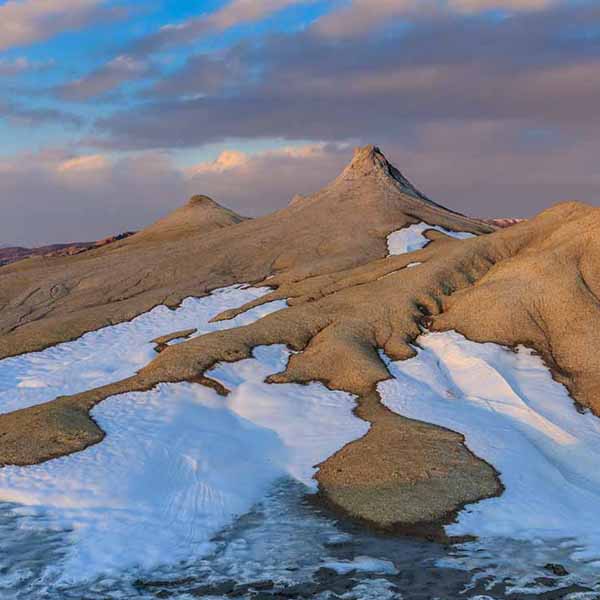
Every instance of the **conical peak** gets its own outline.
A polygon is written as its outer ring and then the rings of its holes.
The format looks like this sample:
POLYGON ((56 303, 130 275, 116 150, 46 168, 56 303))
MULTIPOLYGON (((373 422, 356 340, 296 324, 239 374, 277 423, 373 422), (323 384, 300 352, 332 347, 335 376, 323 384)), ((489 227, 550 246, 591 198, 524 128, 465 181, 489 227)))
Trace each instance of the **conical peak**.
POLYGON ((239 223, 246 219, 231 210, 223 207, 206 195, 194 195, 186 203, 143 230, 132 239, 133 243, 149 239, 176 239, 192 235, 205 234, 211 231, 239 223))
POLYGON ((352 160, 342 175, 366 175, 371 172, 381 170, 388 171, 389 164, 384 155, 378 147, 373 145, 369 145, 362 147, 358 147, 354 149, 354 155, 352 160))
POLYGON ((199 194, 191 197, 188 201, 185 206, 192 208, 200 206, 200 205, 217 207, 222 208, 218 203, 208 196, 199 194))
POLYGON ((403 193, 427 202, 434 204, 433 202, 413 186, 407 178, 393 165, 388 160, 378 146, 372 145, 355 148, 353 159, 333 184, 342 185, 350 184, 352 185, 366 177, 372 177, 376 178, 385 184, 391 185, 403 193))

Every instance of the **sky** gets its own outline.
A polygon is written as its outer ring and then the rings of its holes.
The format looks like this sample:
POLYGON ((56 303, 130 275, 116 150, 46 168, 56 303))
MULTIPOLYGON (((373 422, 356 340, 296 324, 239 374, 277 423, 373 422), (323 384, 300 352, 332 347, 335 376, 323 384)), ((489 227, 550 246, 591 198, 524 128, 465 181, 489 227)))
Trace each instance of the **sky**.
POLYGON ((351 158, 354 146, 375 143, 417 187, 435 200, 455 210, 479 217, 528 217, 559 201, 574 199, 600 205, 600 1, 591 0, 0 0, 0 246, 91 240, 142 227, 184 203, 191 194, 202 193, 245 215, 256 216, 285 207, 296 193, 311 194, 333 179, 351 158))

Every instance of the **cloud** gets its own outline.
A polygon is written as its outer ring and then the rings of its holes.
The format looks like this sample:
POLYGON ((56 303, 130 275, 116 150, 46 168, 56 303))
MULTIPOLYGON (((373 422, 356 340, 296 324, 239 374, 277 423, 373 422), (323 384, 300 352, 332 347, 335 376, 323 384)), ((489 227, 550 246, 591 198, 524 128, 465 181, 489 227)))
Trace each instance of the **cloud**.
POLYGON ((144 104, 98 121, 96 144, 119 148, 184 147, 239 138, 319 139, 339 142, 350 138, 385 139, 395 136, 409 137, 420 127, 438 120, 514 120, 533 128, 551 128, 572 133, 595 127, 599 87, 600 45, 597 37, 576 34, 600 19, 600 7, 592 3, 532 13, 524 13, 505 20, 455 18, 424 20, 399 36, 375 36, 334 40, 310 31, 269 37, 254 45, 246 44, 222 52, 216 57, 194 56, 177 72, 162 79, 144 99, 144 104))
MULTIPOLYGON (((259 21, 290 6, 315 1, 314 0, 232 0, 220 9, 212 13, 203 14, 181 23, 164 25, 156 32, 138 39, 128 50, 128 54, 123 54, 94 70, 82 78, 67 83, 55 89, 59 96, 67 100, 85 101, 115 90, 124 83, 143 79, 153 71, 147 56, 168 47, 188 44, 204 36, 215 34, 236 26, 259 21)), ((231 58, 226 63, 217 56, 210 56, 195 59, 197 78, 192 86, 196 88, 202 84, 208 91, 215 91, 223 80, 235 67, 231 58)), ((160 81, 154 90, 158 93, 163 92, 160 81)))
POLYGON ((245 59, 243 46, 239 46, 234 49, 230 49, 224 52, 191 56, 188 60, 185 68, 175 72, 172 76, 159 80, 148 92, 149 97, 171 97, 176 89, 176 94, 200 97, 212 94, 218 94, 230 90, 235 93, 235 88, 251 78, 245 59))
POLYGON ((127 55, 120 55, 104 65, 79 79, 72 81, 57 88, 58 95, 64 99, 74 101, 84 101, 104 94, 113 90, 129 80, 141 78, 149 74, 151 68, 146 61, 136 59, 127 55))
MULTIPOLYGON (((600 7, 597 2, 553 3, 446 2, 440 11, 431 2, 429 13, 423 7, 408 29, 393 29, 404 17, 389 17, 390 30, 384 35, 377 29, 382 11, 410 7, 410 1, 372 2, 373 27, 359 18, 353 34, 326 35, 316 27, 290 33, 266 36, 209 54, 198 54, 142 91, 136 105, 97 120, 92 138, 85 140, 92 152, 83 156, 60 153, 18 159, 16 167, 0 163, 0 196, 7 208, 0 223, 0 241, 51 241, 98 237, 141 226, 182 203, 191 193, 205 193, 244 214, 258 214, 284 206, 295 193, 310 193, 334 177, 351 155, 345 143, 378 143, 414 183, 435 199, 459 211, 484 216, 528 216, 560 199, 575 198, 600 203, 600 183, 596 161, 600 151, 600 123, 597 118, 597 99, 600 95, 600 7), (228 152, 183 171, 175 166, 166 151, 175 148, 197 148, 214 142, 229 144, 228 152), (255 154, 240 153, 231 139, 290 139, 290 148, 255 154), (475 14, 483 8, 498 8, 500 4, 513 13, 502 19, 475 14), (126 158, 110 158, 115 150, 127 151, 126 158), (299 140, 321 140, 325 143, 296 145, 299 140)), ((125 64, 109 64, 67 91, 73 99, 94 97, 138 75, 125 64)), ((0 102, 0 116, 32 124, 62 118, 56 109, 28 109, 0 102)), ((157 45, 177 43, 206 31, 207 22, 198 29, 177 26, 157 45)), ((250 12, 230 15, 212 27, 228 27, 235 18, 261 18, 250 12)), ((142 61, 137 54, 127 53, 126 59, 142 61)), ((261 10, 262 4, 254 2, 249 10, 261 10)))
POLYGON ((595 134, 571 140, 557 139, 551 131, 529 130, 510 122, 495 122, 480 121, 467 124, 460 122, 435 123, 425 127, 410 145, 391 147, 391 154, 407 175, 433 198, 461 212, 484 217, 510 216, 529 217, 562 200, 577 200, 600 205, 600 173, 595 165, 600 142, 595 134), (528 143, 519 143, 519 138, 526 139, 528 143))
POLYGON ((12 124, 27 127, 32 127, 48 123, 57 123, 64 126, 75 127, 79 127, 83 124, 81 118, 76 115, 58 109, 50 108, 33 108, 19 104, 13 101, 8 101, 0 99, 0 120, 4 119, 12 124))
POLYGON ((0 77, 5 76, 13 76, 28 72, 43 70, 54 65, 54 61, 50 60, 46 61, 32 61, 25 57, 18 57, 14 59, 0 58, 0 77))
POLYGON ((451 9, 458 12, 467 13, 475 13, 490 10, 499 10, 519 12, 524 11, 539 11, 544 10, 561 2, 567 4, 566 0, 448 0, 448 4, 451 9))
POLYGON ((0 244, 37 245, 56 242, 88 241, 144 226, 183 202, 187 193, 184 175, 174 168, 168 156, 157 152, 141 153, 120 159, 113 159, 104 155, 89 155, 73 156, 61 149, 0 161, 0 196, 2 200, 2 218, 0 222, 0 244))
MULTIPOLYGON (((231 147, 213 160, 202 162, 185 169, 177 167, 168 154, 156 151, 135 153, 121 158, 112 158, 106 154, 74 155, 59 149, 0 161, 0 194, 3 210, 0 222, 0 244, 38 244, 55 242, 93 240, 126 230, 138 229, 180 206, 193 194, 205 194, 242 214, 253 216, 268 213, 286 206, 297 193, 307 195, 321 188, 334 178, 351 158, 353 149, 344 144, 315 143, 298 145, 250 154, 231 147)), ((477 216, 529 216, 561 200, 574 199, 600 203, 600 171, 596 168, 600 145, 597 136, 557 144, 551 132, 514 128, 515 123, 480 120, 466 124, 460 121, 437 122, 424 127, 409 140, 396 139, 385 143, 382 148, 387 155, 417 187, 434 199, 453 209, 477 216), (525 134, 529 142, 519 145, 514 138, 525 134)))
POLYGON ((14 47, 21 47, 46 40, 62 32, 80 28, 93 22, 97 19, 118 13, 114 10, 104 6, 104 0, 10 0, 0 5, 0 51, 4 51, 14 47))
POLYGON ((207 194, 237 211, 243 214, 253 216, 269 213, 286 206, 296 194, 309 194, 323 187, 336 176, 351 157, 352 149, 344 145, 315 143, 281 148, 252 154, 243 153, 233 149, 225 151, 215 160, 198 164, 186 170, 187 186, 190 192, 207 194))
POLYGON ((142 152, 119 158, 112 158, 106 154, 72 155, 60 148, 0 161, 0 196, 2 200, 2 218, 0 222, 0 244, 31 245, 67 241, 84 241, 98 239, 114 233, 141 228, 181 205, 193 194, 208 194, 221 203, 243 214, 251 215, 262 214, 286 206, 296 192, 309 193, 320 188, 337 174, 351 154, 351 150, 331 145, 312 144, 298 148, 286 148, 254 154, 241 153, 232 148, 215 159, 187 169, 178 168, 168 155, 160 152, 142 152))
POLYGON ((225 150, 213 161, 200 163, 191 167, 188 171, 188 176, 193 177, 199 175, 207 174, 222 173, 246 167, 249 162, 249 155, 243 152, 232 150, 225 150))
POLYGON ((94 155, 80 156, 73 158, 69 158, 58 163, 55 168, 57 173, 67 174, 76 173, 88 173, 94 171, 101 171, 107 169, 109 165, 109 162, 106 156, 99 154, 94 155))
POLYGON ((427 18, 443 16, 454 13, 466 15, 475 14, 492 10, 501 10, 509 12, 524 12, 541 11, 565 1, 562 0, 378 0, 352 0, 340 9, 327 14, 316 23, 315 30, 325 36, 341 37, 362 35, 376 28, 388 25, 396 19, 402 18, 422 20, 427 18))
POLYGON ((312 0, 231 0, 217 11, 200 15, 181 23, 164 25, 160 30, 141 39, 134 46, 136 52, 145 54, 157 51, 167 47, 189 43, 207 35, 215 34, 236 26, 260 21, 273 14, 291 6, 316 1, 312 0))

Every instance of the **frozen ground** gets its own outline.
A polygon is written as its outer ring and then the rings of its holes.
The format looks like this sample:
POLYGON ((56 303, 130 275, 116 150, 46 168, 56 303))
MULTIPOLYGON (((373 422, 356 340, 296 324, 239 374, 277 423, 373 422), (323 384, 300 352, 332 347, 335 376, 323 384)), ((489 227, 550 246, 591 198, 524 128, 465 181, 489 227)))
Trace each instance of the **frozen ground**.
POLYGON ((131 321, 91 332, 72 342, 64 343, 36 353, 30 353, 0 361, 0 413, 9 412, 51 400, 60 395, 68 395, 107 384, 131 376, 155 357, 154 345, 150 342, 157 337, 190 328, 198 328, 197 335, 247 324, 286 306, 284 301, 272 302, 246 312, 231 320, 215 323, 208 323, 210 318, 227 309, 234 308, 270 292, 270 288, 254 288, 246 286, 233 286, 218 290, 202 298, 187 298, 176 311, 161 305, 131 321))
MULTIPOLYGON (((528 560, 551 562, 552 556, 566 562, 580 573, 597 574, 600 570, 600 531, 596 525, 600 500, 600 419, 589 413, 580 415, 563 386, 555 382, 540 358, 522 346, 514 351, 495 344, 476 344, 454 332, 425 334, 418 339, 418 356, 407 361, 387 362, 393 378, 380 384, 378 388, 385 405, 399 414, 443 426, 464 434, 470 449, 497 469, 506 488, 502 496, 471 505, 461 512, 456 523, 447 527, 449 535, 480 535, 479 556, 483 557, 487 549, 489 562, 515 572, 516 541, 526 542, 528 560)), ((478 566, 477 560, 467 551, 463 563, 473 567, 478 566)))
MULTIPOLYGON (((226 365, 217 365, 208 375, 224 383, 232 393, 225 399, 209 388, 194 384, 161 384, 150 392, 130 393, 109 398, 93 409, 92 415, 107 435, 103 442, 84 451, 31 467, 6 467, 0 470, 0 496, 16 527, 33 536, 55 532, 64 540, 54 560, 36 578, 54 586, 71 585, 83 579, 170 564, 212 551, 211 537, 258 502, 279 478, 288 476, 314 491, 314 466, 349 442, 366 433, 368 425, 351 414, 356 402, 350 394, 330 391, 320 384, 267 385, 264 378, 285 368, 291 352, 283 346, 256 347, 253 358, 226 365)), ((19 408, 129 375, 153 357, 150 338, 195 326, 201 332, 248 323, 269 312, 286 306, 282 301, 246 313, 227 323, 209 324, 208 319, 225 309, 237 306, 268 291, 233 287, 202 299, 185 301, 177 312, 161 307, 128 323, 107 328, 46 351, 0 362, 5 410, 19 408)))
MULTIPOLYGON (((355 564, 363 569, 332 579, 334 589, 340 581, 347 584, 347 591, 337 593, 346 600, 450 599, 462 597, 468 600, 478 592, 461 595, 461 591, 469 581, 469 574, 455 569, 441 569, 433 563, 446 555, 443 547, 422 541, 379 535, 347 522, 337 520, 307 498, 304 485, 290 478, 277 480, 266 496, 249 511, 215 536, 212 551, 200 558, 195 557, 185 563, 161 567, 141 576, 142 581, 169 583, 139 586, 140 573, 132 572, 50 590, 41 585, 40 567, 60 559, 61 534, 44 535, 36 531, 17 529, 4 512, 0 512, 0 533, 3 551, 0 555, 0 597, 4 600, 129 600, 155 600, 164 590, 177 600, 193 600, 189 590, 206 585, 218 585, 224 581, 246 582, 272 580, 280 587, 311 584, 321 566, 355 564), (395 587, 401 588, 401 593, 394 592, 395 587)), ((318 600, 331 600, 336 597, 326 591, 308 596, 318 600)), ((221 594, 210 595, 211 600, 227 598, 221 594)), ((248 596, 241 595, 239 600, 248 600, 248 596)))
POLYGON ((20 505, 15 510, 27 525, 69 531, 66 558, 60 563, 61 581, 66 583, 137 567, 147 569, 165 562, 173 563, 211 551, 210 537, 257 502, 278 478, 288 475, 313 489, 314 466, 346 444, 366 433, 367 424, 353 416, 354 399, 346 393, 328 391, 322 384, 273 386, 262 382, 265 377, 284 368, 290 352, 281 346, 257 348, 254 358, 216 368, 211 374, 226 383, 233 393, 225 399, 209 388, 193 384, 161 384, 151 392, 126 394, 107 399, 93 410, 93 416, 108 437, 101 443, 82 452, 31 467, 6 467, 0 471, 0 499, 20 505))
MULTIPOLYGON (((283 345, 255 349, 254 358, 215 367, 209 374, 233 391, 226 399, 208 387, 192 384, 162 384, 150 392, 131 393, 109 398, 93 409, 92 415, 107 435, 103 442, 84 451, 31 467, 6 467, 0 471, 0 500, 15 505, 10 509, 23 530, 64 532, 66 537, 61 559, 51 565, 39 576, 61 585, 96 576, 180 561, 210 552, 212 535, 250 509, 280 477, 290 476, 313 490, 315 465, 367 431, 367 424, 353 416, 354 399, 348 394, 330 391, 320 384, 272 386, 263 382, 267 376, 285 369, 290 353, 283 345)), ((200 333, 247 323, 286 305, 282 301, 247 312, 230 322, 211 324, 207 321, 218 313, 266 293, 266 289, 233 287, 196 300, 186 300, 176 312, 161 306, 129 323, 106 328, 43 352, 10 359, 1 362, 4 411, 33 405, 61 394, 71 393, 129 375, 153 358, 152 338, 194 326, 200 333)))
MULTIPOLYGON (((428 230, 435 230, 458 239, 466 239, 475 237, 473 234, 465 232, 457 232, 448 230, 440 226, 427 224, 423 222, 414 224, 394 232, 389 235, 387 239, 388 249, 389 255, 398 255, 418 250, 424 248, 430 241, 422 234, 428 230)), ((414 262, 413 264, 408 266, 415 266, 414 262)))
MULTIPOLYGON (((434 545, 392 538, 368 537, 357 527, 350 534, 312 508, 301 506, 304 493, 315 490, 315 465, 367 431, 367 424, 353 417, 354 397, 319 385, 267 385, 264 378, 285 368, 291 352, 282 346, 258 347, 250 359, 214 367, 208 374, 232 391, 225 399, 207 387, 191 384, 162 384, 151 392, 126 394, 108 399, 94 409, 93 416, 108 434, 104 442, 85 451, 29 468, 5 467, 0 474, 0 598, 151 598, 131 583, 139 576, 181 578, 191 573, 197 582, 270 578, 286 583, 309 580, 319 567, 330 567, 342 575, 357 572, 355 587, 340 596, 351 600, 399 598, 394 589, 436 591, 436 597, 506 598, 499 584, 530 594, 577 582, 597 584, 600 561, 600 534, 595 533, 600 487, 600 422, 590 414, 578 414, 564 388, 553 381, 541 360, 523 347, 516 353, 495 344, 474 344, 455 333, 422 335, 417 358, 388 364, 393 378, 378 386, 385 404, 398 413, 463 432, 471 449, 498 469, 507 489, 503 496, 466 507, 448 533, 479 535, 480 541, 444 551, 434 545), (550 584, 543 566, 548 562, 562 563, 572 574, 550 584)), ((154 357, 152 338, 183 329, 198 328, 198 335, 211 330, 245 324, 286 305, 283 301, 251 310, 226 323, 208 324, 212 316, 269 291, 235 286, 196 300, 186 300, 176 312, 162 306, 128 323, 106 328, 50 350, 0 361, 0 412, 24 407, 130 375, 154 357)), ((578 600, 595 597, 574 592, 578 600)), ((189 598, 184 590, 173 597, 189 598)))

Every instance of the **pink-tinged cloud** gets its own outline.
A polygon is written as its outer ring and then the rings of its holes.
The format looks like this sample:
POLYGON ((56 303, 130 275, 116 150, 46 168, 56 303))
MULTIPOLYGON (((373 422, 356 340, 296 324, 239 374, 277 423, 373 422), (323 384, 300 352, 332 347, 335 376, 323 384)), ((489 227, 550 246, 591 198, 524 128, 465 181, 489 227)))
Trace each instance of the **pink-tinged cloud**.
POLYGON ((150 67, 146 61, 134 58, 127 55, 120 55, 94 71, 81 78, 77 79, 57 88, 58 95, 65 99, 75 101, 84 101, 102 95, 115 89, 125 82, 143 77, 149 73, 150 67))
MULTIPOLYGON (((217 33, 239 25, 256 22, 293 5, 311 2, 315 0, 232 0, 220 9, 212 13, 203 14, 181 23, 163 25, 157 32, 144 37, 131 48, 131 54, 123 54, 94 70, 82 78, 67 83, 56 89, 58 95, 68 100, 84 101, 112 91, 124 83, 141 79, 150 73, 151 67, 146 55, 164 48, 189 43, 204 36, 217 33)), ((205 76, 212 81, 207 81, 211 92, 223 78, 221 72, 222 64, 216 60, 213 65, 209 65, 205 76)), ((162 88, 159 83, 156 89, 162 88)))
POLYGON ((566 0, 351 0, 338 10, 332 12, 324 16, 315 24, 314 29, 322 35, 336 37, 342 37, 362 35, 372 30, 389 24, 399 18, 417 19, 421 20, 437 16, 456 14, 474 14, 491 10, 503 10, 511 12, 527 12, 540 11, 562 3, 566 4, 566 0))
POLYGON ((258 22, 270 16, 291 6, 313 2, 316 0, 231 0, 220 9, 212 13, 206 13, 189 19, 185 22, 165 25, 157 32, 141 39, 136 46, 137 52, 148 53, 159 50, 165 47, 174 46, 187 43, 205 36, 221 32, 236 26, 258 22))
MULTIPOLYGON (((140 228, 176 208, 193 194, 207 194, 222 204, 248 216, 268 213, 288 205, 296 194, 306 195, 321 188, 334 178, 351 158, 352 150, 349 146, 317 143, 299 145, 251 154, 231 148, 214 159, 186 169, 179 168, 164 152, 142 152, 119 159, 102 154, 74 156, 59 150, 0 161, 0 193, 3 209, 0 225, 0 244, 33 244, 101 238, 111 234, 140 228)), ((500 121, 474 120, 469 123, 448 120, 425 125, 418 135, 385 143, 383 150, 413 183, 432 198, 458 211, 482 217, 512 217, 529 216, 561 200, 576 199, 593 203, 600 201, 600 172, 597 167, 600 144, 596 136, 554 143, 551 132, 537 131, 525 145, 517 141, 527 130, 524 123, 513 120, 500 121)), ((355 143, 380 142, 378 138, 362 138, 355 143)))
POLYGON ((0 6, 0 51, 4 51, 14 47, 21 47, 46 40, 62 32, 77 29, 92 22, 101 15, 108 14, 112 12, 109 8, 103 6, 105 0, 9 0, 0 6))
POLYGON ((229 4, 225 5, 222 9, 210 15, 207 20, 211 27, 217 30, 224 30, 245 23, 255 22, 263 19, 271 14, 289 7, 295 5, 307 3, 307 0, 262 0, 258 2, 255 0, 232 0, 229 4))
POLYGON ((74 155, 57 149, 0 161, 0 196, 3 210, 0 222, 0 245, 30 245, 64 240, 68 241, 98 239, 114 233, 141 228, 184 203, 190 195, 207 193, 221 203, 247 215, 263 214, 285 206, 297 192, 310 193, 324 185, 337 174, 351 153, 348 149, 318 144, 280 149, 254 154, 241 153, 233 148, 224 152, 213 161, 198 164, 188 169, 178 168, 166 153, 144 152, 121 158, 112 158, 104 154, 74 155))

